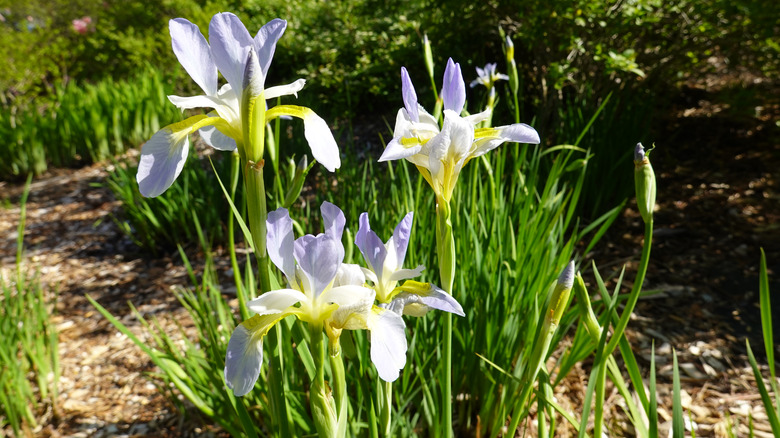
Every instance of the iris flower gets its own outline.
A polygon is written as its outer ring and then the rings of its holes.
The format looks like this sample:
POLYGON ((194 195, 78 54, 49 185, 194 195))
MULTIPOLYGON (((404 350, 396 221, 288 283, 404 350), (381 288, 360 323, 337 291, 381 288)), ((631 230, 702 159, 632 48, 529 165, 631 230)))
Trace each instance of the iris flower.
POLYGON ((406 347, 403 322, 400 316, 389 310, 374 307, 375 292, 358 282, 342 266, 344 251, 341 241, 345 220, 342 210, 326 201, 321 207, 325 232, 318 235, 306 235, 294 240, 292 221, 286 209, 282 208, 270 213, 267 220, 267 246, 270 259, 283 273, 287 281, 287 288, 267 292, 246 304, 256 314, 239 325, 233 333, 228 343, 224 373, 227 384, 237 396, 243 396, 252 389, 259 375, 263 357, 262 346, 263 338, 278 321, 290 315, 296 316, 299 320, 325 328, 330 336, 337 336, 344 329, 377 329, 377 336, 372 336, 371 357, 381 375, 391 373, 398 362, 405 359, 406 347))
POLYGON ((379 161, 395 160, 404 158, 415 165, 440 199, 449 202, 460 172, 469 161, 486 153, 507 141, 534 144, 538 144, 540 140, 538 133, 530 126, 521 123, 505 126, 485 128, 475 128, 479 123, 488 118, 490 110, 464 117, 460 116, 465 103, 465 83, 463 79, 460 66, 449 59, 444 76, 444 82, 441 95, 444 109, 444 119, 441 129, 433 116, 417 103, 417 96, 407 71, 402 67, 402 90, 404 105, 398 112, 392 141, 387 146, 379 161))
MULTIPOLYGON (((252 100, 260 98, 260 104, 265 106, 265 101, 286 95, 295 95, 306 84, 302 78, 290 84, 265 89, 265 80, 277 43, 287 27, 286 20, 274 19, 263 26, 253 39, 236 15, 229 13, 217 13, 211 20, 209 30, 211 46, 206 40, 197 26, 182 17, 169 21, 173 50, 182 66, 203 91, 203 95, 187 97, 169 96, 169 100, 181 110, 203 107, 213 109, 208 115, 197 115, 167 126, 156 133, 143 145, 137 176, 140 191, 144 196, 155 197, 168 189, 181 172, 189 151, 189 134, 199 131, 205 142, 218 150, 238 150, 240 154, 245 143, 245 131, 256 128, 242 125, 243 113, 248 110, 244 94, 250 92, 252 100), (228 83, 218 88, 218 71, 228 83)), ((340 166, 338 148, 327 124, 309 108, 296 106, 280 105, 268 111, 260 129, 273 118, 287 115, 303 118, 305 126, 305 135, 315 158, 332 172, 340 166)))
MULTIPOLYGON (((403 265, 408 248, 413 220, 413 213, 409 212, 397 225, 392 236, 384 243, 370 227, 367 213, 362 213, 359 220, 359 228, 355 241, 369 268, 362 271, 367 279, 372 282, 380 308, 387 309, 398 315, 422 316, 432 309, 442 310, 465 317, 462 307, 452 296, 433 284, 409 280, 420 275, 424 267, 420 266, 414 269, 404 269, 403 265), (403 284, 397 285, 401 280, 405 280, 403 284)), ((394 373, 389 375, 380 373, 384 381, 394 381, 405 364, 405 354, 403 360, 396 363, 394 373)), ((373 328, 371 332, 372 340, 372 348, 378 337, 383 336, 384 326, 373 328)), ((400 357, 397 353, 392 357, 400 357)), ((394 325, 393 330, 398 331, 394 325)))
POLYGON ((478 77, 469 84, 471 88, 481 84, 482 85, 489 89, 493 88, 494 84, 499 80, 509 80, 509 76, 496 72, 497 64, 495 63, 489 63, 483 68, 477 67, 476 69, 478 77))

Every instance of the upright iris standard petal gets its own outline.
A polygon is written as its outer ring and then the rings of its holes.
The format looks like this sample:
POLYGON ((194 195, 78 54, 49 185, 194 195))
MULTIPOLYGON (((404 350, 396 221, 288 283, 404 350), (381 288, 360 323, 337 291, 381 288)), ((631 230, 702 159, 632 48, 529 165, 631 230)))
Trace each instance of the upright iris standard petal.
POLYGON ((359 218, 359 228, 355 238, 355 244, 357 245, 370 269, 377 274, 380 279, 384 268, 385 259, 387 255, 387 251, 381 239, 371 230, 368 215, 365 211, 359 218))
POLYGON ((397 268, 401 268, 403 265, 411 236, 411 229, 413 222, 413 212, 409 212, 397 225, 394 231, 392 239, 395 251, 397 268))
POLYGON ((169 28, 172 40, 172 48, 180 63, 192 78, 207 95, 217 95, 218 70, 213 61, 209 45, 197 26, 184 18, 177 18, 169 21, 169 28))
POLYGON ((342 235, 346 222, 344 214, 339 208, 330 202, 324 201, 321 205, 320 209, 322 217, 323 217, 324 229, 325 234, 329 235, 335 240, 340 242, 342 235))
POLYGON ((267 76, 268 72, 275 50, 277 42, 281 38, 285 31, 288 23, 284 20, 277 18, 265 24, 258 32, 253 40, 255 48, 258 54, 260 64, 264 76, 267 76))
POLYGON ((442 92, 443 109, 454 111, 457 115, 462 112, 465 102, 466 97, 465 92, 465 83, 462 76, 460 65, 455 63, 450 57, 445 70, 444 81, 442 92))
POLYGON ((238 17, 231 13, 219 13, 213 16, 209 26, 209 34, 212 52, 215 62, 219 70, 234 90, 241 90, 242 86, 246 60, 249 47, 253 45, 253 40, 245 27, 238 17))
POLYGON ((344 249, 340 241, 332 238, 329 234, 322 234, 302 241, 301 246, 295 241, 295 254, 298 265, 308 281, 308 286, 316 299, 330 284, 336 276, 339 267, 344 257, 344 249))
POLYGON ((284 274, 287 279, 291 281, 295 276, 294 239, 293 228, 293 224, 288 212, 285 208, 281 208, 269 213, 267 217, 267 251, 270 259, 284 274))
POLYGON ((401 67, 402 87, 402 93, 405 109, 406 109, 410 119, 414 122, 419 122, 418 105, 416 92, 407 71, 405 67, 401 67))

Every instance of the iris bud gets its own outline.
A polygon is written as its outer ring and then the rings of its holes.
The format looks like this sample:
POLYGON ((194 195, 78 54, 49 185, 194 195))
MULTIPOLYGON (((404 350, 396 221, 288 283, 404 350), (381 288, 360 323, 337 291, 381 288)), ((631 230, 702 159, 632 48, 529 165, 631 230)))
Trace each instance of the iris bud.
POLYGON ((637 143, 634 153, 635 175, 635 183, 636 197, 638 209, 645 223, 651 223, 653 218, 653 212, 656 200, 656 182, 655 175, 649 160, 649 151, 646 153, 644 148, 641 143, 637 143))

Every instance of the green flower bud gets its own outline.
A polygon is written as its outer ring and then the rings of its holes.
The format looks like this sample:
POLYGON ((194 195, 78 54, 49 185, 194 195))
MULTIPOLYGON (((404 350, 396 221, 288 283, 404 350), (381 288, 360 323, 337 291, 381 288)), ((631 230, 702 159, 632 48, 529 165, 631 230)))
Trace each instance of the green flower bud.
POLYGON ((255 48, 250 48, 247 58, 243 79, 243 89, 241 93, 241 113, 244 143, 246 159, 251 162, 260 162, 263 158, 265 135, 265 119, 266 105, 264 97, 264 78, 255 48))
POLYGON ((653 213, 656 200, 656 182, 655 175, 649 160, 649 151, 646 153, 644 148, 641 143, 637 143, 634 153, 635 175, 635 183, 636 197, 638 209, 645 223, 651 223, 653 218, 653 213))
MULTIPOLYGON (((287 190, 283 204, 284 208, 288 208, 293 204, 300 194, 306 177, 314 163, 308 164, 307 157, 305 154, 294 168, 294 175, 290 185, 287 190)), ((291 160, 291 166, 293 168, 291 160)))
POLYGON ((573 286, 575 274, 575 266, 572 260, 565 268, 560 275, 552 295, 550 305, 548 317, 550 322, 553 327, 557 327, 564 312, 566 310, 571 291, 573 286))
POLYGON ((434 67, 433 58, 430 41, 425 33, 423 37, 424 59, 427 71, 429 76, 433 79, 434 73, 434 67))

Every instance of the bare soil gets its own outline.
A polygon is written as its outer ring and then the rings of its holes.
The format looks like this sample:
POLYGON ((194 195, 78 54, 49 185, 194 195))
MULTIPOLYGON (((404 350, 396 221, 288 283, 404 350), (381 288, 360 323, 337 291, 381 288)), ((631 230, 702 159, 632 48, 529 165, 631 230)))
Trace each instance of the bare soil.
MULTIPOLYGON (((745 437, 751 416, 757 436, 772 436, 746 355, 745 339, 749 339, 761 362, 765 360, 758 305, 759 247, 765 250, 770 268, 771 288, 778 292, 780 265, 780 96, 775 84, 748 76, 734 78, 726 86, 721 82, 703 83, 684 89, 656 130, 658 148, 651 157, 659 182, 652 260, 644 289, 659 292, 639 303, 627 333, 643 366, 648 367, 652 341, 656 346, 663 431, 671 423, 671 349, 677 350, 683 374, 684 406, 695 424, 696 436, 725 436, 728 427, 745 437)), ((34 433, 39 436, 180 436, 209 434, 211 429, 177 413, 145 375, 155 370, 149 359, 126 337, 118 333, 84 298, 88 293, 142 337, 144 332, 129 310, 128 300, 144 314, 173 320, 185 315, 170 289, 189 285, 178 256, 153 258, 138 251, 113 223, 110 215, 119 214, 119 205, 107 188, 99 187, 109 165, 99 164, 83 168, 53 170, 33 183, 27 207, 26 265, 40 270, 42 280, 58 293, 54 319, 59 331, 62 374, 58 404, 44 413, 45 424, 34 433)), ((634 206, 629 205, 598 247, 586 259, 596 261, 603 275, 614 275, 625 264, 632 279, 641 247, 642 222, 634 206)), ((6 207, 0 210, 0 270, 13 270, 21 184, 0 182, 0 194, 6 207)), ((559 390, 559 403, 576 407, 587 383, 587 370, 578 369, 559 390)), ((615 414, 609 429, 632 434, 620 413, 619 396, 609 393, 609 406, 615 414)), ((774 311, 775 326, 780 328, 780 312, 774 311)))

